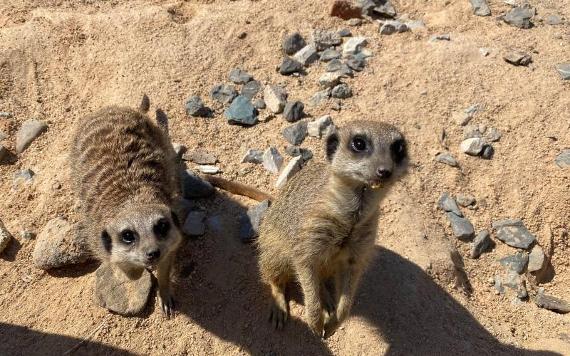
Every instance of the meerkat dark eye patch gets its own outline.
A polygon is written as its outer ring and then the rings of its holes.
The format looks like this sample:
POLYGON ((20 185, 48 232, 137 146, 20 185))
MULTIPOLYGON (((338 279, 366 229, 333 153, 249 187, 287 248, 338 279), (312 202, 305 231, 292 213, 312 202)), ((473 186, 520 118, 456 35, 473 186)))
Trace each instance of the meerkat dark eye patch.
POLYGON ((127 229, 125 230, 123 230, 120 234, 121 241, 128 245, 134 243, 136 239, 136 235, 134 231, 127 229))
POLYGON ((407 154, 406 142, 402 139, 398 139, 391 144, 390 149, 392 157, 392 158, 396 164, 400 163, 406 158, 407 154))
POLYGON ((112 241, 111 237, 106 230, 103 230, 103 231, 100 236, 102 244, 106 252, 111 253, 112 247, 112 241))
POLYGON ((156 236, 161 238, 165 238, 167 236, 171 226, 168 220, 164 218, 162 218, 157 221, 153 227, 153 231, 156 236))
POLYGON ((339 139, 338 134, 334 133, 330 135, 329 135, 326 142, 326 156, 329 161, 332 161, 334 155, 338 148, 339 143, 339 139))

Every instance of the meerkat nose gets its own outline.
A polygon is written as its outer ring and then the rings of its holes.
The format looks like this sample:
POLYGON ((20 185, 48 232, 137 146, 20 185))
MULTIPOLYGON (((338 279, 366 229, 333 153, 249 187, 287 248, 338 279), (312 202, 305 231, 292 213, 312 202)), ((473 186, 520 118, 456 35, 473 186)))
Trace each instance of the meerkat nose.
POLYGON ((160 256, 160 250, 157 249, 157 250, 152 251, 147 253, 147 258, 150 260, 155 260, 159 258, 160 256))
POLYGON ((377 169, 376 174, 380 179, 386 179, 390 177, 392 173, 391 171, 383 167, 381 167, 377 169))

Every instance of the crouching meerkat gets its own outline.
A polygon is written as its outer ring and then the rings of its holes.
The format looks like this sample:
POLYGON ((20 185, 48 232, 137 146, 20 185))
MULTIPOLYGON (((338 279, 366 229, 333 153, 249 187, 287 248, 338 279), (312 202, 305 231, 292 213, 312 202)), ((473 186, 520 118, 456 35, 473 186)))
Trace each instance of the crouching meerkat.
POLYGON ((356 121, 329 135, 326 141, 327 163, 310 162, 287 183, 269 209, 260 226, 260 234, 257 241, 261 278, 271 287, 272 301, 270 321, 278 329, 282 328, 289 315, 288 301, 285 295, 285 288, 288 282, 297 279, 304 295, 305 318, 311 329, 318 335, 326 338, 331 335, 349 314, 359 281, 371 257, 376 236, 379 212, 379 202, 397 177, 405 173, 407 158, 405 137, 393 126, 385 123, 368 121, 356 121))
POLYGON ((150 107, 146 95, 139 110, 113 106, 102 109, 79 121, 74 132, 70 156, 73 182, 81 205, 80 216, 81 234, 87 241, 96 258, 120 268, 128 276, 139 276, 143 269, 156 269, 161 308, 168 317, 173 313, 174 303, 171 290, 170 275, 175 253, 182 240, 178 218, 173 208, 180 189, 176 156, 166 132, 150 120, 146 113, 150 107))

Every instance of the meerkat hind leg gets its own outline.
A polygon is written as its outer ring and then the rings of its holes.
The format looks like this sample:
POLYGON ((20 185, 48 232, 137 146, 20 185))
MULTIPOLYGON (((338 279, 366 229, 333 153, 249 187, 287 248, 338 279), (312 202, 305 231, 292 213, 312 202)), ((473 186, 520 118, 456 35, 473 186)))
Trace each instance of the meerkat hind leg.
POLYGON ((272 299, 272 303, 270 311, 269 320, 275 329, 281 330, 288 319, 289 315, 289 307, 288 302, 285 295, 286 281, 282 278, 269 282, 271 289, 272 299))

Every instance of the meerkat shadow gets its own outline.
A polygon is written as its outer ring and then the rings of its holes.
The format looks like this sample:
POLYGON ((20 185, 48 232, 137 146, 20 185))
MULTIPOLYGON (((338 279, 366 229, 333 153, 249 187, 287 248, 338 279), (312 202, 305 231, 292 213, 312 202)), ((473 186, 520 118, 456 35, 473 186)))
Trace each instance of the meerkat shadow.
POLYGON ((296 316, 291 317, 283 330, 275 330, 269 321, 269 306, 270 296, 268 288, 260 280, 257 262, 257 256, 254 244, 243 244, 239 238, 240 219, 247 210, 245 204, 217 192, 215 197, 205 202, 208 213, 206 234, 199 238, 190 240, 182 247, 177 262, 177 280, 175 290, 177 312, 226 342, 230 342, 249 354, 256 355, 333 355, 322 340, 312 334, 306 324, 296 316))
POLYGON ((435 282, 418 266, 394 252, 378 246, 373 260, 362 280, 353 309, 353 314, 364 317, 377 328, 389 345, 386 355, 434 355, 438 354, 479 355, 489 354, 498 355, 560 355, 552 352, 524 350, 513 346, 501 343, 476 320, 473 315, 435 282))

